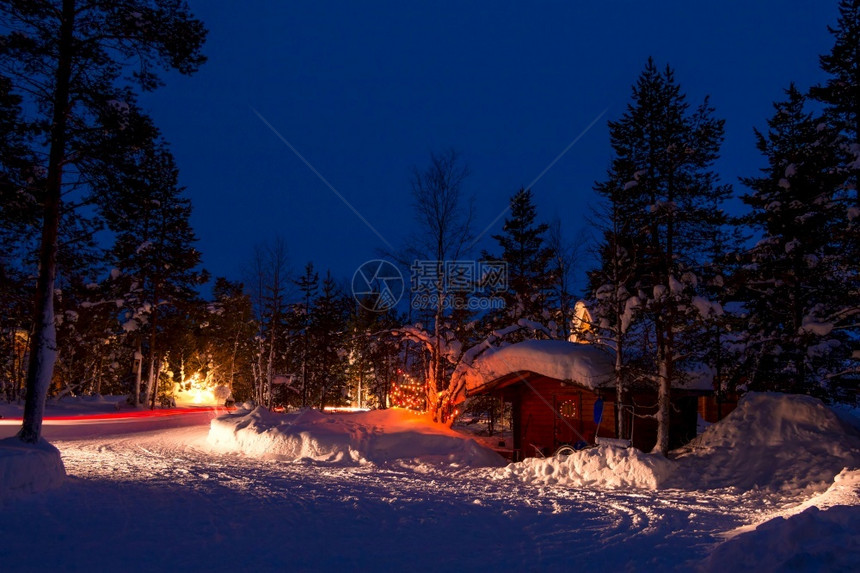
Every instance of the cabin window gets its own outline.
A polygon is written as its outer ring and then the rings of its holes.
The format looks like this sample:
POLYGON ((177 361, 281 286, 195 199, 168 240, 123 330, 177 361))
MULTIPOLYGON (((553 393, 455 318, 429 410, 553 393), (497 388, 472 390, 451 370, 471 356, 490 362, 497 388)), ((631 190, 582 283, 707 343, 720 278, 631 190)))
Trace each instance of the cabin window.
POLYGON ((560 408, 560 412, 563 417, 568 418, 577 418, 577 404, 576 400, 571 399, 565 401, 561 403, 560 408))

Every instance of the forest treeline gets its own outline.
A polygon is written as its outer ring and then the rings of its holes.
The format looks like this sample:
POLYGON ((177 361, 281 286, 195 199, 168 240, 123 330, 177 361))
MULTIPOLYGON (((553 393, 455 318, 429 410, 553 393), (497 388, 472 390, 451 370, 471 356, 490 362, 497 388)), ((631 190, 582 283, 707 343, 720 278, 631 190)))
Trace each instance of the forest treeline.
MULTIPOLYGON (((440 151, 411 173, 415 232, 401 248, 382 257, 402 270, 404 302, 389 301, 386 281, 372 280, 355 296, 355 284, 323 272, 277 239, 249 254, 244 277, 214 278, 210 297, 199 294, 208 280, 189 220, 192 208, 166 140, 138 101, 139 94, 159 88, 163 69, 192 75, 204 62, 205 27, 180 0, 8 1, 0 5, 0 239, 0 399, 27 401, 22 439, 33 441, 39 434, 45 396, 127 393, 132 404, 152 406, 167 402, 193 379, 229 388, 234 398, 271 406, 404 405, 429 409, 443 422, 456 414, 456 368, 492 346, 533 337, 567 339, 576 326, 578 337, 614 350, 618 395, 637 385, 650 385, 659 397, 658 419, 669 421, 669 387, 705 375, 719 394, 758 389, 797 392, 854 402, 860 375, 860 189, 860 0, 841 0, 831 50, 819 58, 827 81, 803 90, 786 79, 785 94, 756 133, 761 170, 722 179, 714 167, 723 143, 724 123, 708 100, 689 102, 671 67, 649 60, 633 85, 626 111, 608 124, 612 150, 606 175, 592 186, 600 199, 593 209, 591 237, 569 236, 558 221, 542 219, 530 188, 512 193, 503 226, 486 250, 478 252, 473 203, 468 194, 469 168, 455 150, 440 151), (732 196, 743 200, 744 213, 731 216, 724 207, 732 196), (582 298, 590 312, 574 316, 574 304, 582 298)), ((493 408, 493 403, 477 401, 471 408, 493 408)), ((665 451, 667 436, 662 432, 657 446, 665 451)))

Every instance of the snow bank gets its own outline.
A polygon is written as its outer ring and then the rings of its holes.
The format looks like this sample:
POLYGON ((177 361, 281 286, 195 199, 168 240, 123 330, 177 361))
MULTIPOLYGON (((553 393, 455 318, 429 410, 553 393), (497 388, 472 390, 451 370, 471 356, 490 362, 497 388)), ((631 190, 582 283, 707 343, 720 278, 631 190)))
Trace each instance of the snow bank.
POLYGON ((526 483, 614 489, 630 488, 654 490, 660 487, 674 470, 674 463, 658 455, 646 454, 635 448, 624 448, 607 445, 600 446, 576 452, 566 457, 562 456, 544 459, 538 458, 527 458, 523 462, 511 464, 504 468, 493 472, 493 477, 497 479, 515 478, 526 483))
POLYGON ((704 571, 722 572, 727 570, 762 571, 855 571, 860 560, 860 536, 856 535, 860 528, 860 508, 853 506, 839 506, 824 510, 812 507, 802 513, 787 519, 779 517, 760 526, 753 532, 742 535, 717 547, 703 566, 704 571))
POLYGON ((734 411, 721 421, 708 427, 702 435, 677 453, 684 471, 679 471, 670 486, 688 489, 705 489, 734 487, 746 490, 761 488, 792 494, 822 492, 843 469, 860 466, 860 440, 855 430, 846 424, 828 407, 819 400, 808 396, 771 393, 749 393, 743 397, 734 411))
POLYGON ((398 460, 412 460, 419 463, 456 467, 471 466, 501 466, 505 461, 497 454, 441 424, 434 423, 429 415, 419 415, 406 410, 394 409, 345 414, 326 414, 308 409, 284 415, 274 414, 263 408, 249 409, 241 408, 236 412, 212 420, 208 440, 211 446, 222 451, 240 452, 255 457, 273 458, 292 461, 310 460, 349 465, 368 463, 382 464, 398 460))
POLYGON ((745 570, 815 570, 846 571, 855 570, 860 560, 860 502, 860 470, 845 470, 836 476, 834 482, 826 492, 761 524, 748 528, 717 547, 705 562, 703 571, 745 570))
MULTIPOLYGON (((826 491, 809 499, 801 504, 780 512, 781 517, 788 517, 802 512, 811 507, 816 507, 820 509, 826 509, 830 507, 842 505, 849 506, 858 506, 857 510, 860 511, 860 469, 852 469, 846 468, 835 477, 833 482, 826 491)), ((750 530, 755 528, 750 526, 750 530)))
POLYGON ((59 486, 63 481, 66 475, 59 451, 53 446, 44 440, 34 445, 25 444, 15 437, 0 440, 0 501, 20 494, 35 493, 59 486))
POLYGON ((495 380, 507 375, 518 372, 531 372, 560 380, 569 380, 593 389, 611 383, 613 379, 614 359, 611 353, 594 345, 554 340, 530 340, 498 348, 491 348, 479 356, 472 365, 460 364, 454 377, 462 376, 465 382, 466 395, 470 395, 482 389, 495 380))
MULTIPOLYGON (((776 492, 794 498, 825 493, 833 498, 834 479, 844 488, 860 479, 850 468, 860 468, 860 433, 840 419, 836 413, 817 399, 807 396, 770 393, 750 393, 743 398, 733 412, 720 422, 710 426, 691 444, 673 453, 676 459, 671 461, 657 455, 645 454, 636 449, 605 445, 577 452, 566 458, 530 458, 493 472, 495 479, 513 478, 529 483, 578 487, 701 490, 728 488, 744 491, 761 490, 776 492)), ((858 497, 833 502, 829 504, 860 504, 858 497)), ((821 508, 827 505, 820 497, 813 498, 821 508)))

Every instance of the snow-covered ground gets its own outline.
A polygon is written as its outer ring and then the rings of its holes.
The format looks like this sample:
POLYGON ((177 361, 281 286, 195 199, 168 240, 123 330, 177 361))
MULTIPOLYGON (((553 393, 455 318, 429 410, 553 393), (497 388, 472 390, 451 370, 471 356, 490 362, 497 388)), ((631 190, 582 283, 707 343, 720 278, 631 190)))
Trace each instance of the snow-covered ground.
POLYGON ((432 440, 418 440, 411 456, 402 457, 405 434, 432 435, 428 424, 381 419, 307 417, 301 420, 239 412, 214 423, 128 434, 57 440, 68 476, 61 486, 38 495, 11 496, 0 505, 0 567, 4 571, 87 570, 295 571, 318 570, 417 570, 562 571, 598 567, 619 570, 855 570, 860 558, 857 532, 860 528, 860 451, 858 439, 812 399, 766 395, 743 401, 737 415, 715 425, 675 461, 656 461, 649 455, 609 447, 587 450, 561 460, 534 461, 504 467, 468 466, 460 448, 432 440), (225 431, 256 434, 244 454, 241 440, 223 443, 225 431), (771 455, 773 471, 769 478, 765 461, 742 467, 761 455, 771 455), (388 433, 396 447, 380 450, 378 439, 388 433), (284 447, 286 436, 299 436, 300 449, 284 447), (273 456, 261 446, 261 438, 282 449, 273 456), (315 451, 326 455, 306 456, 308 444, 329 444, 315 451), (752 477, 731 484, 732 475, 752 477), (798 475, 790 472, 793 455, 798 475), (328 434, 315 427, 329 424, 328 434))

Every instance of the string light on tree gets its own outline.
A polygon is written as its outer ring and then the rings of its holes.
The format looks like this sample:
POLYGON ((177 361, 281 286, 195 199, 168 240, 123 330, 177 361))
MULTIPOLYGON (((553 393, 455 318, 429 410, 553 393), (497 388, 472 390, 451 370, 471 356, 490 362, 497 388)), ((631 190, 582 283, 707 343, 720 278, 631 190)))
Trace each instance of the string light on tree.
POLYGON ((405 380, 399 383, 392 382, 390 396, 391 404, 395 407, 404 408, 418 412, 423 412, 425 409, 425 384, 416 381, 408 376, 404 376, 405 380))

